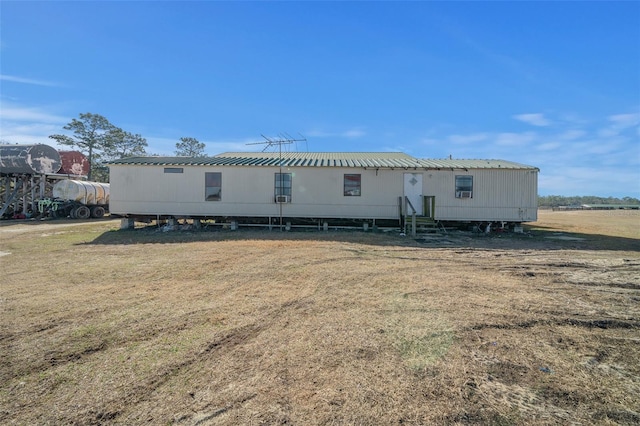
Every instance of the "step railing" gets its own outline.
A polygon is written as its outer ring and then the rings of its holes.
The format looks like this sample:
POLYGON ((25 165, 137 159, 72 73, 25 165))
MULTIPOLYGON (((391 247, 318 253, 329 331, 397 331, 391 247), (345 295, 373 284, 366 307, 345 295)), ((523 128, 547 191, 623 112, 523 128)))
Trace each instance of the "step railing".
MULTIPOLYGON (((447 231, 441 222, 436 220, 430 216, 418 216, 417 211, 407 196, 399 197, 402 201, 400 206, 401 210, 401 219, 404 219, 402 226, 403 231, 408 233, 415 238, 417 234, 418 227, 423 228, 428 224, 430 229, 438 232, 443 231, 446 235, 447 231), (406 221, 410 215, 410 222, 406 221), (410 233, 408 230, 410 223, 410 233)), ((433 203, 430 208, 433 209, 433 203)))
POLYGON ((411 236, 415 238, 417 229, 416 220, 417 212, 415 208, 407 196, 404 197, 405 205, 405 227, 406 225, 406 212, 408 211, 408 207, 411 208, 411 236))

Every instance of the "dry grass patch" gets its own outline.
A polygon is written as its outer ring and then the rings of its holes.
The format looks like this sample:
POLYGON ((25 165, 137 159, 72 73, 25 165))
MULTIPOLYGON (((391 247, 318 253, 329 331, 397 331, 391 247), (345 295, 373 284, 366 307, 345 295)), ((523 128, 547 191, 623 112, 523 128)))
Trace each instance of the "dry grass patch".
POLYGON ((636 236, 598 234, 599 238, 579 243, 545 239, 549 232, 562 231, 561 218, 542 215, 531 236, 495 236, 450 235, 446 244, 423 244, 391 234, 337 232, 289 233, 258 231, 183 233, 161 233, 150 230, 114 231, 115 221, 54 228, 54 224, 0 226, 1 257, 0 422, 4 424, 442 424, 635 424, 640 422, 640 307, 640 252, 622 248, 602 250, 620 238, 632 243, 636 236))

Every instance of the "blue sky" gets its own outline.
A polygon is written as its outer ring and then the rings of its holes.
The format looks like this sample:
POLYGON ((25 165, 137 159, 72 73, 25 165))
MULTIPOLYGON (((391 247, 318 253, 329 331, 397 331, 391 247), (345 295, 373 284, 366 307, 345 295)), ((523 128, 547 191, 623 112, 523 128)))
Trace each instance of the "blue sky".
POLYGON ((81 112, 102 114, 114 124, 148 139, 150 153, 172 155, 179 137, 194 137, 207 144, 207 153, 260 150, 252 143, 284 133, 308 139, 289 150, 314 151, 401 151, 420 158, 500 158, 540 167, 539 194, 640 197, 640 2, 102 2, 0 2, 0 7, 0 141, 12 143, 44 143, 56 146, 48 135, 62 132, 62 127, 81 112))

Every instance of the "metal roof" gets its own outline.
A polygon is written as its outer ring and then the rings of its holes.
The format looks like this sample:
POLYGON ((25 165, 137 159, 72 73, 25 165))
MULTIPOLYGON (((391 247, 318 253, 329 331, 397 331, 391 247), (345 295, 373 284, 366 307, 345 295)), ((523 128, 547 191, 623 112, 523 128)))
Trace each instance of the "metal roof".
POLYGON ((360 167, 383 168, 411 168, 420 167, 417 159, 401 152, 285 152, 281 153, 267 152, 256 153, 238 152, 229 152, 217 155, 213 158, 225 159, 227 165, 259 165, 293 167, 360 167))
POLYGON ((495 159, 421 159, 420 161, 424 168, 431 169, 497 169, 513 169, 540 170, 536 167, 510 161, 495 159))
POLYGON ((361 152, 285 152, 281 153, 265 152, 229 152, 209 157, 134 157, 111 161, 110 165, 173 165, 234 166, 262 166, 305 167, 340 167, 373 168, 421 168, 420 160, 406 154, 398 152, 387 153, 361 152))
POLYGON ((228 152, 209 157, 132 157, 111 161, 109 165, 145 165, 168 166, 246 166, 299 167, 341 167, 364 168, 439 169, 463 170, 484 168, 485 169, 532 169, 537 170, 537 168, 503 160, 464 160, 446 159, 442 160, 428 159, 419 159, 400 152, 285 152, 281 153, 267 152, 228 152))

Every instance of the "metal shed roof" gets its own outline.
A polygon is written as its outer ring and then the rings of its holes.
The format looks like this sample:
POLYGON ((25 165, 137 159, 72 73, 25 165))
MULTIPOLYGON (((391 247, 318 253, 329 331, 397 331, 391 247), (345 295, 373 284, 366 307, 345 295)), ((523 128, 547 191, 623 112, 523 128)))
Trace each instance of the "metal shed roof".
POLYGON ((421 159, 420 162, 426 169, 508 169, 540 170, 536 167, 510 161, 495 159, 421 159))
POLYGON ((420 167, 418 159, 400 152, 327 152, 285 152, 281 153, 265 152, 258 153, 236 152, 230 152, 217 155, 213 158, 225 159, 229 165, 279 165, 282 160, 282 166, 289 167, 360 167, 383 168, 411 168, 420 167))
POLYGON ((420 160, 406 154, 398 152, 389 153, 355 152, 283 152, 282 154, 270 152, 266 153, 242 152, 228 152, 209 157, 134 157, 115 160, 108 164, 115 165, 177 165, 236 166, 272 166, 295 167, 335 167, 392 168, 421 168, 420 160))
POLYGON ((437 169, 467 170, 472 169, 528 169, 537 170, 537 168, 517 163, 501 160, 493 160, 419 159, 400 152, 285 152, 281 153, 265 152, 228 152, 209 157, 132 157, 111 161, 109 165, 137 165, 176 166, 240 166, 305 167, 343 167, 366 168, 437 169))

